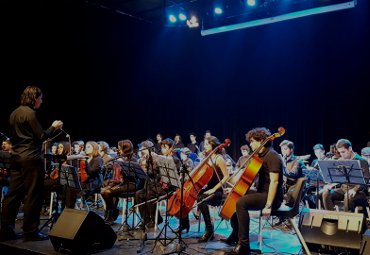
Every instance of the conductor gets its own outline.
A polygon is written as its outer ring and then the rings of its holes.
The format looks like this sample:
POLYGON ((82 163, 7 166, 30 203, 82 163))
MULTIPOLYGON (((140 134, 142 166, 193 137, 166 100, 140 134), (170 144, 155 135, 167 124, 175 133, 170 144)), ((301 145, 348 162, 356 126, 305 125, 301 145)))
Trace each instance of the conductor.
POLYGON ((10 127, 11 140, 13 144, 13 151, 11 161, 11 179, 8 193, 3 202, 0 237, 1 241, 16 239, 20 236, 14 232, 15 224, 15 220, 18 213, 21 202, 24 201, 23 237, 24 241, 36 241, 48 239, 47 237, 39 232, 40 214, 42 207, 42 200, 44 176, 44 172, 42 158, 42 142, 52 135, 55 130, 62 128, 63 122, 59 120, 55 120, 49 128, 44 131, 38 120, 35 110, 39 108, 43 101, 43 95, 40 88, 33 86, 27 86, 21 95, 20 106, 11 113, 9 121, 10 127))

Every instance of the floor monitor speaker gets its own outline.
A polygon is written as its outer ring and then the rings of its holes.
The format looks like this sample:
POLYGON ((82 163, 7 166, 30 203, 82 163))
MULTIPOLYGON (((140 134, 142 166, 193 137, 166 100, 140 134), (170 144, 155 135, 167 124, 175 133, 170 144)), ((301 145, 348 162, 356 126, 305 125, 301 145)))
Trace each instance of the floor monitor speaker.
POLYGON ((49 234, 50 241, 51 241, 55 251, 67 250, 80 253, 88 253, 92 251, 112 248, 117 238, 117 236, 113 229, 107 224, 104 221, 100 216, 93 212, 89 211, 84 211, 65 208, 54 225, 49 234))

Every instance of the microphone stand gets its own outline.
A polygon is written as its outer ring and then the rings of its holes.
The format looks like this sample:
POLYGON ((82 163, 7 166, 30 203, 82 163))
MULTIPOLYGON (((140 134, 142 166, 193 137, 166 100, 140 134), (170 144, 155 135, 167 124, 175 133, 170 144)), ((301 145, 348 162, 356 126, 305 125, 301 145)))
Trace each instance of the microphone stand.
POLYGON ((182 236, 182 227, 183 211, 184 195, 183 193, 184 189, 183 189, 185 181, 185 174, 189 175, 186 164, 185 165, 183 161, 182 160, 180 155, 179 160, 181 164, 180 170, 181 178, 181 185, 180 190, 181 188, 180 195, 180 216, 179 223, 180 221, 179 228, 178 239, 178 243, 176 246, 175 250, 167 253, 162 254, 164 255, 175 254, 188 254, 190 255, 190 253, 185 252, 185 250, 187 246, 185 242, 183 241, 182 236))
MULTIPOLYGON (((151 152, 151 149, 155 146, 151 146, 151 147, 143 149, 137 150, 140 151, 147 149, 149 154, 148 158, 147 167, 147 177, 145 181, 145 202, 141 203, 142 205, 140 206, 144 206, 145 213, 144 218, 141 218, 142 224, 144 225, 143 228, 144 233, 143 231, 141 238, 140 238, 142 242, 140 246, 137 250, 138 251, 136 252, 141 254, 143 249, 145 245, 145 241, 149 240, 147 234, 147 230, 146 225, 147 224, 146 220, 148 216, 149 212, 147 203, 148 205, 148 203, 153 200, 148 200, 149 194, 149 186, 150 178, 149 173, 151 172, 154 176, 153 165, 153 160, 151 152)), ((155 239, 150 239, 150 240, 154 240, 155 239)), ((142 214, 141 217, 143 216, 142 214)))
MULTIPOLYGON (((122 232, 120 233, 126 232, 132 238, 125 238, 125 240, 141 240, 139 239, 134 237, 132 233, 130 231, 134 229, 135 229, 135 221, 134 223, 135 215, 135 210, 132 211, 133 215, 132 223, 131 227, 128 223, 129 214, 128 205, 128 199, 125 208, 125 217, 124 221, 121 225, 118 230, 119 232, 122 228, 122 232)), ((132 153, 128 155, 127 160, 128 164, 127 179, 125 184, 126 186, 126 190, 125 192, 129 197, 130 193, 129 189, 130 183, 129 181, 132 174, 130 173, 134 172, 135 178, 135 182, 137 178, 136 177, 135 171, 131 169, 131 159, 133 154, 132 153)), ((136 194, 136 184, 134 193, 136 194)))

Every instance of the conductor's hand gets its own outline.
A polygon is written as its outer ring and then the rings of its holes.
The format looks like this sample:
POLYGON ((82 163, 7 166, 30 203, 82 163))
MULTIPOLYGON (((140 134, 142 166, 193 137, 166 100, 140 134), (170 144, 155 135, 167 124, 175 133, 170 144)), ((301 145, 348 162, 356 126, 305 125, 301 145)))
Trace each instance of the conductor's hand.
POLYGON ((55 120, 52 124, 53 127, 57 129, 61 129, 63 126, 63 122, 60 120, 55 120))

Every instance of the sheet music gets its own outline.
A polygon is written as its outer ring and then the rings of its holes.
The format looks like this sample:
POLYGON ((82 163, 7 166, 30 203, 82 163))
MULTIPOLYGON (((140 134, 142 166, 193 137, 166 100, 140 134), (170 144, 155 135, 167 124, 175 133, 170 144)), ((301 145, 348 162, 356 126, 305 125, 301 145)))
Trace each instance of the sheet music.
POLYGON ((172 157, 168 157, 161 155, 156 155, 156 156, 152 158, 156 161, 158 167, 161 174, 162 181, 175 187, 180 187, 180 178, 177 169, 176 165, 172 157))
POLYGON ((318 163, 321 172, 324 179, 325 183, 334 183, 332 182, 339 183, 360 184, 365 185, 366 183, 364 179, 363 172, 361 165, 359 160, 319 160, 318 163))

